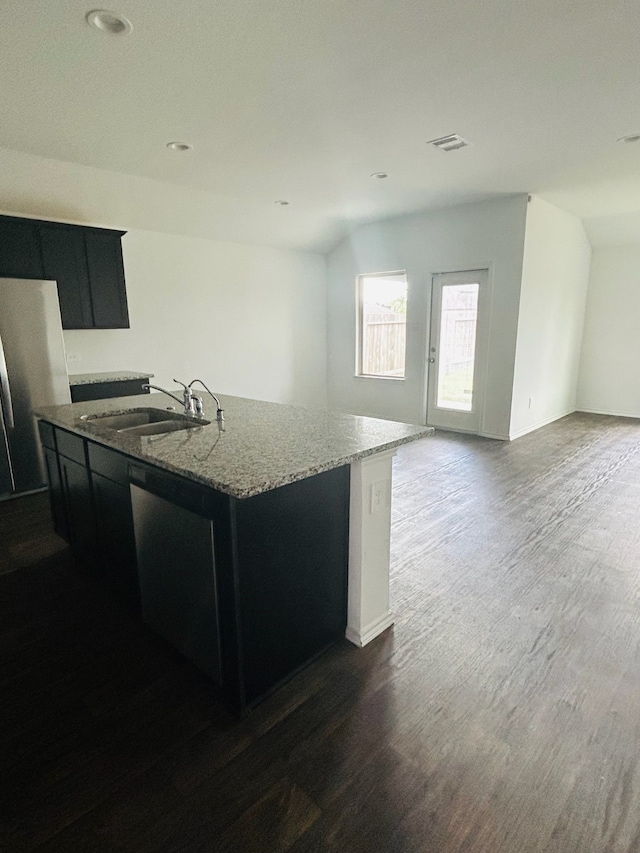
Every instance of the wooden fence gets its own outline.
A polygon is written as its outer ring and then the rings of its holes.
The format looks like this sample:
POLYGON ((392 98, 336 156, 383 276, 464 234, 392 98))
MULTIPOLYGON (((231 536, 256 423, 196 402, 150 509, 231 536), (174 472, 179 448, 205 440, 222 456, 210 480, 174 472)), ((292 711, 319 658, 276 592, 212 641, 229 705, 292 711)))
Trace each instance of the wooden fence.
POLYGON ((404 377, 405 367, 406 325, 406 315, 402 314, 386 313, 388 314, 368 314, 363 317, 362 374, 404 377))

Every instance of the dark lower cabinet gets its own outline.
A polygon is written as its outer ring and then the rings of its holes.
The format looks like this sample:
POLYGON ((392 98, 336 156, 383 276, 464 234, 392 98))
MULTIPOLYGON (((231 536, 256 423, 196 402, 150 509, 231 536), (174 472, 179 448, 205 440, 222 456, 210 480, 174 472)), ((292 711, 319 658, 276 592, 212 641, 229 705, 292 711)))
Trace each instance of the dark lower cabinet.
POLYGON ((208 675, 234 713, 240 717, 344 634, 347 616, 349 466, 340 467, 242 501, 42 422, 39 426, 49 473, 55 527, 83 557, 88 554, 106 583, 140 608, 143 620, 208 675))
POLYGON ((129 488, 92 471, 91 476, 96 522, 96 553, 99 570, 106 584, 132 605, 135 609, 139 609, 140 601, 130 493, 129 488))
POLYGON ((347 617, 347 578, 349 467, 342 467, 235 503, 237 539, 237 568, 245 701, 250 706, 311 659, 344 635, 347 617))
POLYGON ((69 540, 69 532, 66 517, 65 498, 60 474, 58 456, 56 452, 48 447, 43 447, 43 453, 48 482, 49 482, 51 511, 54 529, 58 535, 67 541, 69 540))
POLYGON ((86 466, 60 455, 59 459, 61 483, 66 513, 68 542, 86 556, 91 556, 95 552, 96 531, 89 472, 86 466))

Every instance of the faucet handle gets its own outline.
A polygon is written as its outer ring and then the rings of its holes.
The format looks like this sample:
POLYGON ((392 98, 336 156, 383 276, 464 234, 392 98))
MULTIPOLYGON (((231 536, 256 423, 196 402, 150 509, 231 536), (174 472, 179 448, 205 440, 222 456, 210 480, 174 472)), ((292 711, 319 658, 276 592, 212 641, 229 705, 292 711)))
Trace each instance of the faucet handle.
POLYGON ((181 385, 185 390, 185 391, 189 390, 188 386, 184 383, 174 378, 172 381, 177 384, 181 385))

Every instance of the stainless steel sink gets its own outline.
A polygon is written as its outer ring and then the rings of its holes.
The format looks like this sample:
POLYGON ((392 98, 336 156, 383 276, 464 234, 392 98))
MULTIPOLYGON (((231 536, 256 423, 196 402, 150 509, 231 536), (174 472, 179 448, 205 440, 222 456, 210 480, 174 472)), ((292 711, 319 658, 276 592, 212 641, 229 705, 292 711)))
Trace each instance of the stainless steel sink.
POLYGON ((117 430, 118 433, 124 433, 128 435, 139 435, 144 436, 162 434, 204 426, 210 423, 210 421, 183 416, 178 419, 174 419, 139 425, 117 430))
POLYGON ((113 415, 98 415, 89 417, 86 421, 102 428, 110 429, 120 433, 135 435, 154 435, 189 429, 200 426, 208 425, 210 421, 164 410, 156 409, 137 409, 113 415))

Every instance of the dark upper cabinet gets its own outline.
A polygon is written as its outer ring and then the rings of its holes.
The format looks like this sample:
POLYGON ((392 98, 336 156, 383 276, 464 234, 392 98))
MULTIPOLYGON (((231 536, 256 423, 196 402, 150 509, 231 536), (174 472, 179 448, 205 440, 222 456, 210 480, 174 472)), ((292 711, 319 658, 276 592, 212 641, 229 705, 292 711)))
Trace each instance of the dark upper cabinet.
POLYGON ((124 232, 116 232, 85 229, 84 231, 91 298, 93 310, 93 319, 95 328, 128 328, 129 324, 121 243, 121 237, 124 232))
POLYGON ((43 279, 43 269, 38 230, 38 223, 32 220, 7 217, 1 217, 0 230, 0 276, 6 277, 39 279, 43 279))
POLYGON ((51 279, 57 281, 63 329, 112 328, 129 328, 129 324, 121 242, 123 232, 67 224, 0 216, 0 277, 51 279))
POLYGON ((40 235, 45 278, 57 281, 60 306, 64 329, 85 329, 94 327, 88 273, 86 251, 83 229, 43 223, 40 227, 40 235))

